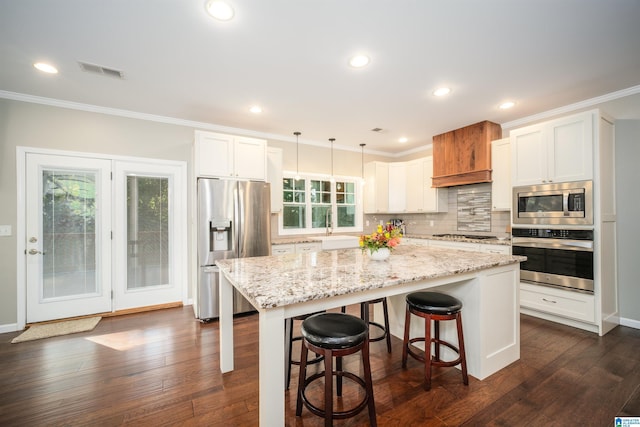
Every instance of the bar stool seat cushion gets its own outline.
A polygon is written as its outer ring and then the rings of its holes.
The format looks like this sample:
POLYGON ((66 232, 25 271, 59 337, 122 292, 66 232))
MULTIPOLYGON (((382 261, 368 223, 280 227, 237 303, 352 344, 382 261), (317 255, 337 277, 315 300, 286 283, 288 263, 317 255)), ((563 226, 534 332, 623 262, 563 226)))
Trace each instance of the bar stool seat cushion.
POLYGON ((406 301, 409 306, 414 309, 422 312, 434 314, 447 315, 453 314, 460 311, 462 308, 462 302, 455 297, 445 294, 434 292, 414 292, 406 296, 406 301))
POLYGON ((368 329, 367 325, 363 320, 356 317, 340 313, 322 313, 311 316, 304 320, 301 330, 302 334, 307 341, 313 345, 324 348, 335 349, 342 349, 356 346, 365 341, 368 333, 368 329))

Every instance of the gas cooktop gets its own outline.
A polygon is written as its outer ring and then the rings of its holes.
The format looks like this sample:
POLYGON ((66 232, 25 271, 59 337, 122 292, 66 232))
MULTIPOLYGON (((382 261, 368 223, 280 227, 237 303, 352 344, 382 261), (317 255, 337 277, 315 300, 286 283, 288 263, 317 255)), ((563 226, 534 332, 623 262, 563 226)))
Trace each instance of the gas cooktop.
POLYGON ((437 237, 442 237, 456 239, 464 238, 467 239, 483 240, 492 239, 496 239, 496 236, 475 235, 457 234, 446 233, 444 234, 435 234, 432 236, 437 237))

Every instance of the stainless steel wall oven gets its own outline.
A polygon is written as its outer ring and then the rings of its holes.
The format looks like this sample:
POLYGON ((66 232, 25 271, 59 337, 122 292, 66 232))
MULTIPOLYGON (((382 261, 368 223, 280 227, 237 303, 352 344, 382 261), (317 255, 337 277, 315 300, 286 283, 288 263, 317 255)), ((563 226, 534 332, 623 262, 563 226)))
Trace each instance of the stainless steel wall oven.
POLYGON ((593 293, 594 289, 593 244, 593 229, 570 230, 534 228, 530 229, 522 228, 512 228, 512 251, 514 255, 525 255, 528 261, 521 263, 521 281, 540 285, 556 287, 579 292, 593 293))

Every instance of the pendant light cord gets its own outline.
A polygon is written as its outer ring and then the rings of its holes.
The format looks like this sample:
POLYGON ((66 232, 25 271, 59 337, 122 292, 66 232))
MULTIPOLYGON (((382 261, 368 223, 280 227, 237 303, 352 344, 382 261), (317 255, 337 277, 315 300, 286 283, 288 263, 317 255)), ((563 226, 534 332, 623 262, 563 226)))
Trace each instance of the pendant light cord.
POLYGON ((361 179, 364 180, 364 148, 366 145, 365 143, 361 143, 360 145, 361 149, 361 179))
POLYGON ((301 132, 297 131, 293 133, 296 137, 296 175, 295 179, 299 179, 299 137, 301 134, 301 132))
POLYGON ((334 170, 333 151, 333 146, 335 139, 336 138, 330 138, 329 140, 331 144, 331 176, 332 180, 334 176, 334 170))

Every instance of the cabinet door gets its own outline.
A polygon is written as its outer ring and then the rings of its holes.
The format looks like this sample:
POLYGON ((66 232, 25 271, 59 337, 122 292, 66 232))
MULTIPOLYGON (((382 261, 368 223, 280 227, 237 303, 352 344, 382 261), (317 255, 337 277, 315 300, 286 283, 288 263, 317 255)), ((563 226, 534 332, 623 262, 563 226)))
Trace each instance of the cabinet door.
POLYGON ((537 184, 547 182, 547 161, 545 132, 542 125, 535 125, 524 128, 515 130, 510 133, 511 153, 512 160, 511 164, 512 168, 512 185, 516 186, 537 184))
POLYGON ((591 112, 575 115, 550 122, 548 126, 549 138, 547 155, 548 159, 548 177, 550 182, 563 182, 583 180, 591 180, 593 176, 593 120, 591 112))
POLYGON ((266 141, 257 139, 236 137, 234 147, 234 166, 235 176, 239 178, 243 178, 255 180, 266 180, 267 163, 266 158, 266 141))
POLYGON ((432 187, 432 180, 434 164, 432 155, 423 159, 423 179, 424 184, 423 188, 424 210, 426 212, 448 212, 448 188, 436 188, 432 187))
POLYGON ((267 152, 267 180, 270 184, 271 202, 271 212, 274 213, 282 211, 283 201, 283 170, 282 149, 274 147, 268 147, 267 152))
POLYGON ((364 192, 365 197, 364 202, 364 207, 365 213, 381 213, 388 212, 389 189, 388 176, 388 164, 381 162, 370 162, 365 165, 365 180, 366 182, 364 192))
POLYGON ((492 141, 492 210, 496 211, 507 210, 511 210, 511 164, 510 143, 509 138, 492 141))
POLYGON ((207 132, 196 131, 196 141, 195 158, 196 176, 217 177, 229 177, 233 176, 233 137, 231 136, 218 134, 207 132))
POLYGON ((421 159, 417 159, 406 163, 406 212, 424 212, 424 205, 425 187, 426 183, 424 175, 424 161, 421 159))
POLYGON ((407 198, 406 191, 406 186, 407 176, 405 164, 406 163, 400 162, 388 164, 388 187, 390 191, 388 193, 388 212, 397 213, 406 211, 407 198))

